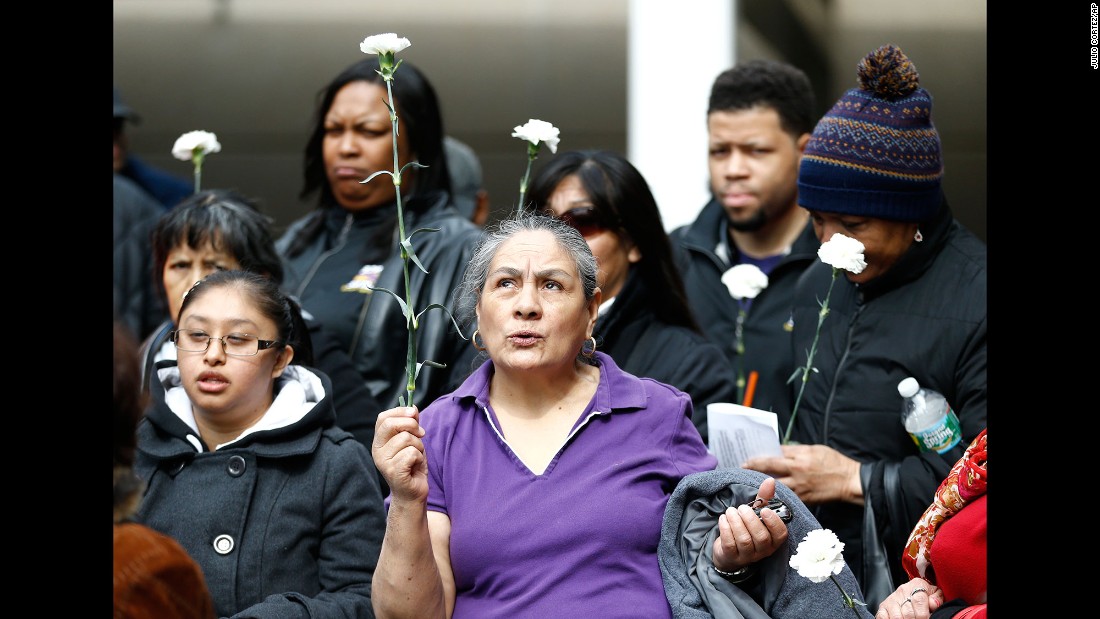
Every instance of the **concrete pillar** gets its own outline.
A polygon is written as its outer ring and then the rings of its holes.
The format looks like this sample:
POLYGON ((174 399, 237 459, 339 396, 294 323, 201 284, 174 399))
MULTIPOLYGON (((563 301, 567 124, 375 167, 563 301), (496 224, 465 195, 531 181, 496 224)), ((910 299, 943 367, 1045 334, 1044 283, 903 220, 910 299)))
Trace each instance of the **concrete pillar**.
POLYGON ((652 0, 630 0, 628 15, 628 94, 627 155, 647 180, 657 200, 666 231, 691 222, 710 197, 707 166, 706 108, 711 85, 715 77, 734 63, 737 0, 679 0, 675 3, 652 0))

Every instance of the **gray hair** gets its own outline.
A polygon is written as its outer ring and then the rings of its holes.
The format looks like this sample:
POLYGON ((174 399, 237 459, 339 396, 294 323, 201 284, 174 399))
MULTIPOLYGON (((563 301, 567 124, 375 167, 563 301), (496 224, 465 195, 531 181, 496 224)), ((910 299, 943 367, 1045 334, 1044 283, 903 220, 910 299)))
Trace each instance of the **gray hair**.
POLYGON ((521 232, 545 230, 553 234, 558 243, 574 261, 581 281, 586 301, 592 299, 597 285, 597 263, 592 251, 580 233, 557 218, 542 213, 522 213, 502 220, 484 232, 474 250, 455 295, 455 314, 459 323, 468 329, 477 317, 474 311, 488 276, 491 263, 503 243, 521 232))

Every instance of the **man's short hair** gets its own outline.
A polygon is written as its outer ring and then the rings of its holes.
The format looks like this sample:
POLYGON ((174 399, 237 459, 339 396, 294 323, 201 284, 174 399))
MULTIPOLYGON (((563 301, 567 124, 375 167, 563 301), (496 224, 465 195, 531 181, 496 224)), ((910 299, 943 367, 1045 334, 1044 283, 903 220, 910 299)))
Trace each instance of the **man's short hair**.
POLYGON ((708 115, 713 112, 744 110, 759 106, 774 109, 779 116, 781 127, 795 137, 812 132, 816 123, 815 108, 816 104, 811 82, 803 71, 785 62, 765 59, 755 59, 741 63, 719 74, 713 83, 708 104, 708 115))

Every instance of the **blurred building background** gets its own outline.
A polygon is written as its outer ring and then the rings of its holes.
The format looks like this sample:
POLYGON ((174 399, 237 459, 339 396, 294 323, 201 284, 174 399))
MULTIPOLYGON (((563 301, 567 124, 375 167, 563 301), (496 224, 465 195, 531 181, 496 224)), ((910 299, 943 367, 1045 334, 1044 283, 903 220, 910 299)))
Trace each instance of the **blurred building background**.
MULTIPOLYGON (((447 132, 472 146, 481 157, 494 220, 514 208, 526 162, 524 144, 510 135, 514 127, 536 117, 561 129, 561 149, 604 148, 628 154, 654 187, 668 228, 692 220, 706 200, 705 100, 714 76, 739 60, 761 57, 782 59, 803 68, 814 82, 822 115, 846 89, 856 86, 855 66, 864 55, 886 42, 899 45, 918 68, 921 83, 934 97, 933 118, 943 141, 946 192, 958 219, 986 239, 986 105, 987 71, 986 1, 982 0, 694 0, 402 0, 114 0, 114 80, 127 103, 142 115, 142 124, 127 128, 132 150, 149 162, 190 178, 191 164, 174 159, 169 151, 179 134, 198 129, 215 132, 224 149, 205 160, 202 187, 233 187, 259 198, 279 230, 314 206, 300 200, 302 154, 317 92, 342 68, 362 57, 358 42, 372 34, 395 32, 413 44, 399 55, 425 71, 441 98, 447 132)), ((535 168, 552 156, 544 147, 535 168)))

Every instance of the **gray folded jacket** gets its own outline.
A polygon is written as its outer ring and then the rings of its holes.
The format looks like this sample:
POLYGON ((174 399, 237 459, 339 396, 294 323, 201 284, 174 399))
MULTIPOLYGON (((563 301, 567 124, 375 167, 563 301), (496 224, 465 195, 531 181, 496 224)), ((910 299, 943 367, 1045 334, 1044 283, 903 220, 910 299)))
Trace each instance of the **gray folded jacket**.
MULTIPOLYGON (((831 580, 814 583, 789 566, 789 561, 808 532, 822 527, 793 491, 777 481, 775 496, 787 504, 793 512, 787 545, 757 564, 758 572, 745 585, 757 594, 759 602, 737 584, 730 583, 712 570, 712 545, 718 534, 718 518, 728 507, 748 503, 755 499, 761 482, 768 477, 758 472, 742 469, 718 469, 689 475, 682 479, 670 497, 664 514, 658 556, 666 593, 675 619, 852 619, 857 615, 844 603, 842 593, 831 580)), ((845 567, 836 577, 846 593, 862 602, 863 595, 849 567, 845 567)), ((865 607, 857 604, 859 618, 871 619, 872 615, 865 607)))

